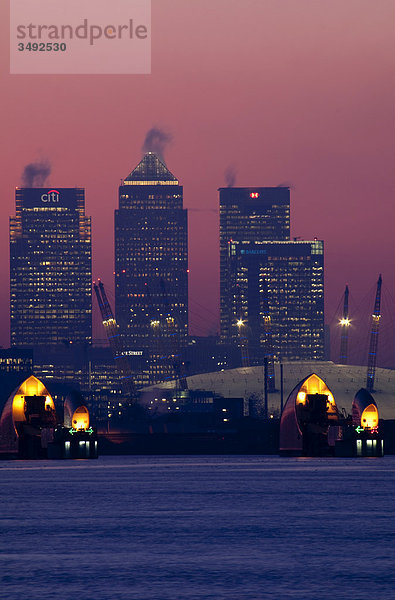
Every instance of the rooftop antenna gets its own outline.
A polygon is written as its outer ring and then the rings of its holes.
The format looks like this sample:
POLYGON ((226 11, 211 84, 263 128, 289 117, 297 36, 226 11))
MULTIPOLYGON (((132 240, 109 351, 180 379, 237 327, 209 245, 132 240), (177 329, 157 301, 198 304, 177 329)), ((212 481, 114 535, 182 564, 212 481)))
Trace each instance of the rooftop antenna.
POLYGON ((377 284, 376 296, 375 300, 374 311, 372 315, 371 332, 369 349, 368 360, 366 389, 371 393, 374 389, 374 384, 376 367, 377 351, 378 345, 379 325, 381 316, 380 313, 381 298, 382 278, 380 274, 377 284))
POLYGON ((339 322, 341 326, 341 331, 340 352, 339 363, 346 365, 348 364, 348 333, 350 324, 349 315, 349 290, 348 285, 346 285, 344 295, 343 311, 343 315, 339 322))

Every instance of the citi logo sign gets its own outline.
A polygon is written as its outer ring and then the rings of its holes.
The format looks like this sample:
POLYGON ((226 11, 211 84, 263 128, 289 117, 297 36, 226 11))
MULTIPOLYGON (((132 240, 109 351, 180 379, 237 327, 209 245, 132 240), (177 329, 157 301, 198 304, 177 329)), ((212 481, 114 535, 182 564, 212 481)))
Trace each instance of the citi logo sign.
POLYGON ((45 203, 57 203, 59 202, 60 192, 56 190, 51 190, 41 195, 41 201, 45 203))

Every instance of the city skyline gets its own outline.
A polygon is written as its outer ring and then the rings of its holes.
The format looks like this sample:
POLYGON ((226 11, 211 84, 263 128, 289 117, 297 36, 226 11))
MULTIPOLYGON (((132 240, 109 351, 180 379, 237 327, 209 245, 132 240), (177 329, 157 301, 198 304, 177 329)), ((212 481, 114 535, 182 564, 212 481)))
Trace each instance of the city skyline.
MULTIPOLYGON (((274 188, 259 188, 255 186, 243 187, 237 187, 233 188, 235 191, 239 190, 244 191, 253 189, 266 190, 272 190, 275 192, 277 189, 281 194, 281 190, 288 193, 288 203, 287 216, 288 222, 287 226, 288 228, 286 232, 285 231, 286 237, 283 239, 289 239, 290 225, 289 216, 290 212, 292 215, 292 202, 290 205, 289 199, 289 195, 290 187, 284 183, 281 185, 274 188)), ((96 339, 101 341, 105 337, 105 333, 102 329, 102 325, 101 321, 92 292, 93 324, 93 341, 96 339)), ((39 162, 35 165, 34 163, 28 166, 30 170, 29 176, 32 176, 32 172, 37 169, 37 173, 38 181, 42 181, 42 171, 46 177, 45 172, 48 167, 44 160, 43 162, 39 162)), ((161 134, 160 130, 154 128, 148 132, 147 137, 152 136, 153 140, 153 145, 159 153, 164 150, 160 146, 160 144, 157 139, 157 135, 161 134)), ((332 360, 337 361, 337 355, 336 351, 338 343, 338 340, 336 339, 336 346, 334 349, 332 343, 332 360)), ((194 327, 193 315, 192 317, 190 325, 190 330, 192 330, 192 335, 195 334, 196 335, 196 326, 194 327)), ((229 186, 224 188, 219 188, 219 191, 223 190, 226 194, 228 191, 232 193, 232 189, 229 186)), ((364 328, 363 332, 365 335, 369 324, 366 320, 367 322, 362 324, 364 328)), ((105 283, 111 291, 112 288, 112 281, 111 279, 105 283)), ((351 345, 355 343, 355 339, 353 341, 353 334, 355 338, 355 333, 356 332, 351 332, 351 345)), ((353 361, 357 364, 364 364, 364 359, 362 356, 362 360, 353 361)), ((220 325, 219 322, 216 334, 220 335, 220 325)), ((48 184, 46 187, 42 188, 45 192, 51 187, 48 184)), ((111 297, 115 306, 115 298, 110 290, 111 297)), ((192 301, 192 316, 195 307, 193 305, 193 298, 192 301)), ((291 239, 301 240, 301 237, 293 238, 291 235, 291 239)), ((218 222, 218 233, 220 238, 220 228, 218 222)), ((40 188, 36 187, 30 189, 34 190, 40 190, 40 188)), ((165 159, 162 156, 163 163, 166 167, 165 159)), ((218 312, 218 321, 220 320, 220 310, 218 312)), ((144 156, 144 153, 142 158, 139 164, 142 164, 144 156)), ((218 298, 218 308, 220 309, 220 303, 218 298)), ((23 188, 17 187, 16 190, 24 189, 23 188)), ((326 314, 326 323, 328 322, 328 318, 326 314)), ((115 271, 111 274, 114 278, 115 271)), ((309 238, 307 235, 307 240, 302 240, 307 242, 309 238)), ((192 214, 194 212, 193 207, 191 210, 192 214)), ((212 316, 214 312, 209 311, 212 316)), ((333 326, 335 324, 332 321, 331 325, 333 326)), ((218 274, 218 284, 219 282, 219 272, 218 274)), ((338 311, 340 316, 339 307, 338 305, 338 311)), ((338 323, 336 319, 335 326, 338 323)), ((112 256, 113 261, 115 256, 112 256)), ((294 192, 292 189, 292 196, 294 192)), ((365 301, 367 300, 365 294, 365 301)), ((119 189, 121 190, 122 184, 119 189)), ((3 346, 6 347, 7 343, 3 346)), ((93 260, 95 258, 93 254, 93 260)), ((206 307, 200 307, 204 309, 206 307)), ((253 200, 257 201, 256 198, 253 200)), ((94 237, 92 241, 94 242, 94 237)), ((189 212, 187 208, 187 212, 189 212)), ((358 349, 361 350, 361 348, 358 349)))
POLYGON ((390 558, 394 544, 393 493, 395 489, 395 176, 394 0, 11 0, 0 3, 1 165, 0 204, 0 453, 2 481, 2 581, 5 598, 200 600, 334 599, 391 600, 395 578, 390 558))
MULTIPOLYGON (((8 216, 12 214, 13 194, 24 165, 44 157, 52 163, 51 183, 68 187, 78 185, 86 187, 87 213, 93 215, 93 274, 112 286, 113 266, 112 214, 116 206, 118 181, 138 160, 145 133, 156 123, 174 137, 165 150, 166 161, 184 182, 186 208, 190 209, 190 272, 191 332, 207 333, 218 331, 219 281, 217 188, 225 184, 224 173, 233 164, 237 185, 276 185, 288 182, 293 188, 291 237, 325 239, 326 249, 326 316, 331 320, 347 282, 355 299, 363 298, 373 287, 380 271, 385 285, 395 297, 392 251, 393 193, 392 159, 394 86, 391 76, 392 27, 395 8, 390 2, 381 3, 379 12, 370 2, 332 2, 330 6, 308 2, 246 3, 242 10, 234 3, 217 1, 222 23, 203 18, 211 3, 203 1, 198 3, 158 2, 153 13, 153 69, 150 77, 40 76, 22 78, 8 75, 7 35, 1 40, 5 47, 0 59, 4 97, 4 114, 11 117, 3 133, 4 154, 1 187, 3 210, 0 217, 1 271, 4 283, 0 299, 1 310, 8 314, 8 216), (197 23, 205 44, 189 34, 191 23, 197 23), (176 35, 183 52, 172 49, 167 36, 176 35), (27 89, 34 117, 24 109, 27 89)), ((3 346, 8 346, 8 319, 4 319, 0 340, 3 346)), ((3 5, 0 9, 4 23, 8 21, 8 8, 3 5)))

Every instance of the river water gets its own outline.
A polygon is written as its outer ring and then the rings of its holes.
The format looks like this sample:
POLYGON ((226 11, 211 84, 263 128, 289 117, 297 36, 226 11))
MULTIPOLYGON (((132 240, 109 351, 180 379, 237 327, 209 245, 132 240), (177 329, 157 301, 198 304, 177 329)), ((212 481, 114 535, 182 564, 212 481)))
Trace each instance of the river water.
POLYGON ((226 599, 249 600, 317 599, 390 600, 395 599, 395 456, 378 459, 303 459, 249 456, 105 457, 95 461, 28 461, 0 462, 1 535, 0 542, 0 598, 10 600, 130 600, 226 599))

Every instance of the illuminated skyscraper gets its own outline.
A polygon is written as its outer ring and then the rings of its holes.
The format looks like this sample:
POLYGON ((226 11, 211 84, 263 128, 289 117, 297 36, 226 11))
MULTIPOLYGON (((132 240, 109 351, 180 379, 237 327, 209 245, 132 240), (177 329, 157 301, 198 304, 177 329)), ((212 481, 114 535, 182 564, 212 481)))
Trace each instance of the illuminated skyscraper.
POLYGON ((16 214, 10 220, 10 293, 11 345, 22 347, 47 347, 67 343, 91 343, 92 336, 91 273, 91 219, 85 215, 84 189, 79 188, 16 188, 16 214))
POLYGON ((115 296, 116 318, 123 334, 129 351, 145 350, 149 357, 149 378, 152 383, 169 377, 174 379, 180 349, 185 343, 187 334, 188 286, 187 212, 183 207, 183 187, 156 154, 148 152, 119 188, 119 209, 115 211, 115 296))
POLYGON ((239 345, 243 364, 260 364, 265 357, 276 359, 300 360, 324 359, 324 316, 323 241, 306 242, 290 241, 290 188, 281 186, 274 188, 220 188, 220 291, 221 341, 239 345))
POLYGON ((231 242, 228 246, 230 335, 235 344, 239 343, 241 334, 248 349, 251 363, 260 364, 265 356, 272 357, 276 360, 324 360, 324 256, 323 241, 310 241, 250 242, 231 242))
POLYGON ((230 271, 228 246, 231 240, 236 242, 247 241, 253 242, 272 241, 285 241, 290 239, 290 191, 288 187, 258 187, 238 188, 229 187, 219 189, 220 209, 220 302, 221 338, 222 342, 231 341, 233 334, 234 316, 230 308, 231 304, 230 271))

